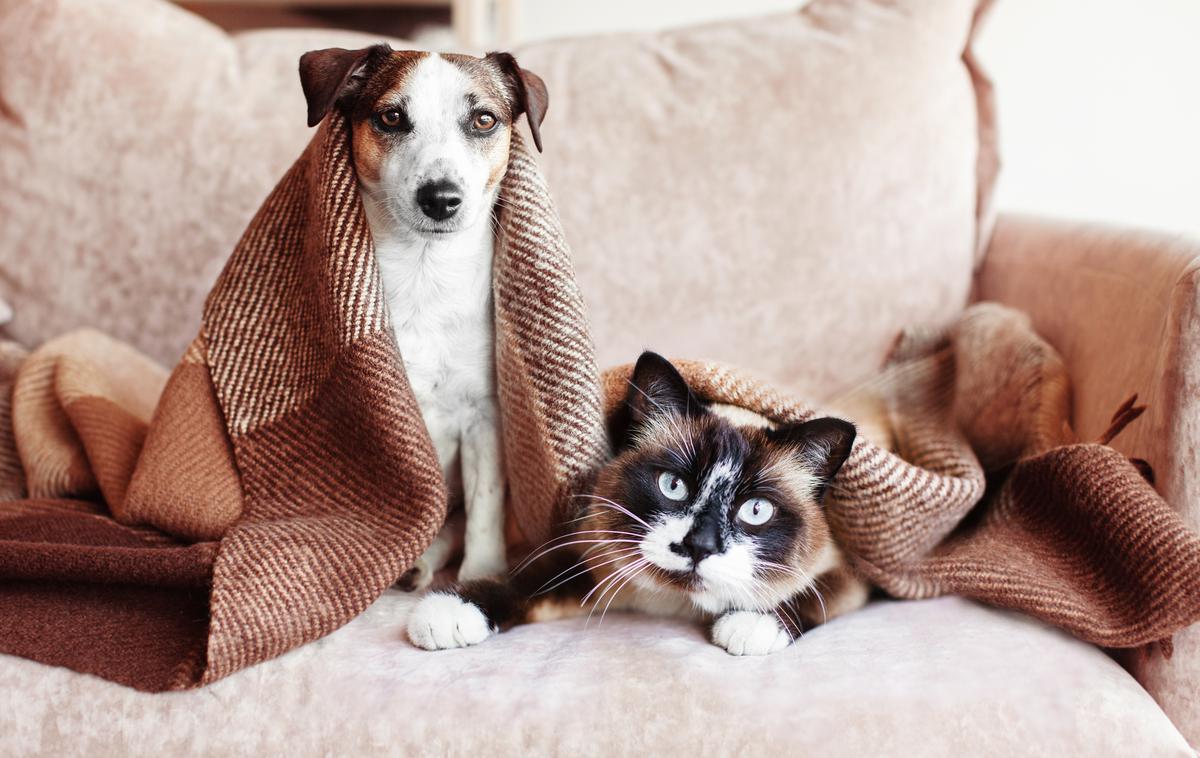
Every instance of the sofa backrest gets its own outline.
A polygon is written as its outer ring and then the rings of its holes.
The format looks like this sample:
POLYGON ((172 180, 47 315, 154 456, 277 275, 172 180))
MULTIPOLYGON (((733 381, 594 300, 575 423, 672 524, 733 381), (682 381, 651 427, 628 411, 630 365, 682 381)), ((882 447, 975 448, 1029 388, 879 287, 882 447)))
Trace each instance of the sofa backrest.
MULTIPOLYGON (((544 77, 551 96, 542 163, 559 208, 592 316, 601 364, 631 361, 646 346, 674 356, 728 360, 823 397, 846 388, 877 367, 900 328, 948 322, 967 301, 976 248, 986 236, 993 163, 987 82, 967 63, 977 1, 875 3, 856 0, 814 0, 799 12, 653 34, 612 35, 528 45, 514 51, 523 65, 544 77)), ((165 363, 174 362, 192 336, 207 289, 256 208, 309 138, 295 64, 301 52, 324 46, 357 47, 377 40, 367 35, 322 31, 273 31, 231 35, 161 0, 0 0, 0 294, 16 311, 7 332, 30 345, 75 326, 90 325, 133 343, 165 363)))

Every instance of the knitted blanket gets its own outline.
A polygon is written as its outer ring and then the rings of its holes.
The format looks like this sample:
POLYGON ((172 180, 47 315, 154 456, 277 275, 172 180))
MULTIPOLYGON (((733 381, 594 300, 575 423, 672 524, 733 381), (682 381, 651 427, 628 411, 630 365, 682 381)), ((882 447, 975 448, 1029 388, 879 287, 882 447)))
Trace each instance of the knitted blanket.
MULTIPOLYGON (((0 650, 155 691, 200 686, 319 637, 355 617, 405 571, 430 542, 446 515, 446 495, 438 463, 397 354, 349 153, 347 125, 331 116, 252 221, 206 303, 198 336, 170 375, 137 353, 92 331, 67 335, 26 356, 10 346, 0 350, 0 650)), ((956 593, 1033 614, 1100 645, 1133 646, 1164 638, 1200 616, 1200 544, 1132 463, 1103 444, 1077 444, 1068 427, 1068 386, 1061 362, 1020 316, 994 306, 977 306, 949 334, 905 337, 887 369, 854 400, 877 423, 877 442, 860 439, 833 486, 828 511, 835 534, 862 573, 898 598, 956 593)), ((598 375, 563 235, 541 177, 516 134, 499 206, 494 281, 498 371, 511 516, 531 543, 546 539, 607 455, 603 410, 623 394, 628 368, 598 375)), ((680 364, 702 398, 737 404, 778 421, 807 419, 816 409, 734 369, 702 363, 680 364)), ((1116 418, 1113 434, 1138 412, 1130 405, 1116 418)))
MULTIPOLYGON (((89 672, 147 691, 200 686, 328 633, 356 616, 412 565, 446 518, 447 497, 436 457, 397 352, 350 155, 348 125, 336 114, 329 118, 253 219, 207 300, 198 335, 170 376, 134 351, 93 332, 75 333, 43 346, 25 361, 0 352, 0 369, 19 365, 9 407, 0 408, 0 423, 10 420, 16 443, 0 432, 0 508, 0 651, 89 672)), ((518 134, 514 136, 498 214, 494 280, 498 378, 512 516, 534 539, 547 532, 557 506, 593 469, 605 451, 596 366, 566 245, 543 180, 518 134)))

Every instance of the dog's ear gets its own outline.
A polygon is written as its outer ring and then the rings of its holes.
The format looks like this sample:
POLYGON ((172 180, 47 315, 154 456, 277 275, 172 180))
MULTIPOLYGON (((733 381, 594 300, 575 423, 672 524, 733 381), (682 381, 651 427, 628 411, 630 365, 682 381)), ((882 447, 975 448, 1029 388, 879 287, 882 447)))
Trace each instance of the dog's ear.
POLYGON ((368 61, 373 57, 390 55, 391 49, 386 43, 356 50, 333 48, 311 51, 302 55, 299 62, 299 71, 302 87, 307 103, 307 122, 310 127, 317 125, 340 99, 352 94, 362 85, 368 61))
POLYGON ((511 54, 502 52, 491 52, 485 58, 498 68, 508 81, 514 95, 514 106, 513 115, 514 119, 523 112, 526 116, 537 151, 542 152, 540 129, 548 107, 548 94, 543 80, 537 75, 521 68, 511 54))

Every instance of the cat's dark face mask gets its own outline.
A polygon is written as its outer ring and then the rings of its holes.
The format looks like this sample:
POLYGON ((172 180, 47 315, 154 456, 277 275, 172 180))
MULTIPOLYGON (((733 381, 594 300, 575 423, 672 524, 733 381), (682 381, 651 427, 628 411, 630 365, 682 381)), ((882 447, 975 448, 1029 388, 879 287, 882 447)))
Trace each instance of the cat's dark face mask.
POLYGON ((601 539, 612 535, 605 562, 597 573, 615 594, 627 582, 646 589, 679 591, 705 611, 716 613, 732 607, 761 607, 764 611, 812 586, 813 580, 839 560, 821 505, 829 485, 849 453, 856 433, 852 424, 828 417, 776 427, 745 411, 709 406, 696 397, 672 363, 649 351, 641 356, 633 373, 626 402, 611 427, 618 456, 600 475, 593 495, 588 499, 583 521, 601 539))

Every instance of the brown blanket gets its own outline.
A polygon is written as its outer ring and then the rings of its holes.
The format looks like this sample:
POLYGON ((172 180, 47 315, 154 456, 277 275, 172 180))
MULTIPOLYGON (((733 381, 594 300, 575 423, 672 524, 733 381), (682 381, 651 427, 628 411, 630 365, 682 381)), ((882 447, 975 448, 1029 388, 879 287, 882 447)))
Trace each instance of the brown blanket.
MULTIPOLYGON (((438 466, 395 349, 349 155, 345 123, 330 118, 254 219, 208 299, 199 335, 170 376, 134 352, 95 333, 70 334, 24 358, 12 348, 0 349, 0 387, 15 375, 12 390, 0 392, 0 511, 0 650, 89 672, 145 690, 163 690, 203 685, 329 632, 358 614, 415 561, 445 517, 446 503, 438 466)), ((861 420, 877 422, 879 443, 860 440, 836 482, 828 511, 836 534, 862 572, 899 598, 957 593, 1036 615, 1100 645, 1133 646, 1160 639, 1200 617, 1200 545, 1132 464, 1106 446, 1076 444, 1067 425, 1068 387, 1060 361, 1019 316, 994 306, 977 306, 948 334, 904 339, 887 371, 854 399, 861 420)), ((621 395, 625 373, 616 369, 601 386, 561 230, 535 165, 517 137, 502 190, 495 274, 498 367, 512 517, 531 542, 545 539, 607 452, 601 409, 621 395)), ((692 362, 682 367, 703 397, 747 407, 777 421, 807 418, 814 409, 732 369, 692 362)), ((1115 429, 1136 413, 1124 408, 1115 429)))
MULTIPOLYGON (((348 128, 341 116, 331 116, 249 226, 206 302, 199 334, 170 377, 144 358, 94 332, 71 334, 37 350, 17 372, 11 407, 0 403, 0 422, 10 416, 16 443, 0 432, 0 498, 26 492, 28 499, 0 504, 0 650, 92 673, 145 690, 200 686, 324 635, 356 616, 415 561, 446 517, 446 497, 437 459, 407 383, 393 336, 349 152, 348 128)), ((594 467, 604 452, 597 372, 567 249, 542 178, 519 136, 514 135, 508 172, 502 183, 495 265, 497 357, 509 483, 517 523, 536 539, 547 531, 556 507, 594 467)), ((0 369, 18 363, 11 349, 0 355, 0 369)))

